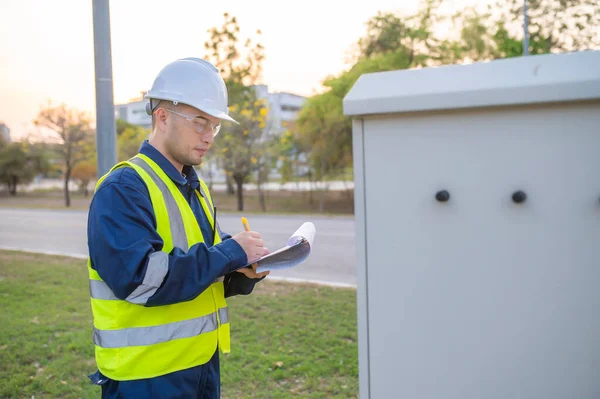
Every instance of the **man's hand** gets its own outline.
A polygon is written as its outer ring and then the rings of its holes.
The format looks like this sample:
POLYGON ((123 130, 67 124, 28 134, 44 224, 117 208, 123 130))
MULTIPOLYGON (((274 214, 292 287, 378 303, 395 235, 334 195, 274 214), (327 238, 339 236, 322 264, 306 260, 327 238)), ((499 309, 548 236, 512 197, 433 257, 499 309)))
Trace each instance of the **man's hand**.
POLYGON ((246 231, 239 233, 232 238, 240 245, 247 255, 248 263, 250 263, 256 260, 269 253, 268 249, 264 247, 264 242, 258 232, 250 231, 246 231))
MULTIPOLYGON (((245 251, 249 262, 256 260, 263 256, 268 254, 269 250, 264 246, 264 242, 258 232, 246 231, 235 235, 237 236, 232 237, 245 251)), ((237 270, 236 271, 246 275, 246 277, 254 279, 261 278, 268 275, 271 271, 267 271, 260 273, 256 272, 258 265, 259 264, 255 263, 250 266, 242 268, 237 270)))
POLYGON ((258 263, 254 263, 253 265, 236 270, 236 271, 241 273, 252 279, 256 279, 264 277, 270 274, 270 271, 266 271, 259 273, 256 272, 258 265, 258 263))

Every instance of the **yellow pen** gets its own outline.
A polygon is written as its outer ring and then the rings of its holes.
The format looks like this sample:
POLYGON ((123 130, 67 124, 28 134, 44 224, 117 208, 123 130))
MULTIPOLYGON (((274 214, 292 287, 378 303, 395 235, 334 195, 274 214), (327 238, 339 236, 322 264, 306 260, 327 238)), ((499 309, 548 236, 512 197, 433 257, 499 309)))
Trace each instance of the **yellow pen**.
MULTIPOLYGON (((243 217, 241 217, 241 221, 245 229, 245 231, 250 231, 250 227, 247 218, 243 217)), ((247 267, 251 267, 257 266, 257 263, 255 263, 250 266, 247 267)))
POLYGON ((243 217, 241 217, 241 220, 243 225, 245 229, 245 231, 250 231, 250 228, 247 218, 243 217))

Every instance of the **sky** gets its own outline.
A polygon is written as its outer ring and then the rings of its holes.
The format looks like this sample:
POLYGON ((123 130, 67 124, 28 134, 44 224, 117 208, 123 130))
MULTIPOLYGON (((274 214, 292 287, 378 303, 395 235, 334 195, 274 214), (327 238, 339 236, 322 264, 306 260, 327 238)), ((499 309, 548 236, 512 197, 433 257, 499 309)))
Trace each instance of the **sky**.
MULTIPOLYGON (((371 0, 358 2, 349 7, 348 2, 319 0, 290 1, 240 0, 212 1, 176 0, 112 0, 110 4, 114 104, 127 102, 149 89, 155 76, 164 65, 178 58, 204 56, 204 43, 208 38, 207 29, 222 24, 224 11, 236 17, 241 30, 241 36, 256 39, 255 33, 258 28, 263 32, 259 39, 265 48, 263 81, 271 92, 283 91, 309 96, 319 91, 323 80, 330 75, 336 75, 347 69, 347 54, 365 32, 366 22, 379 11, 410 13, 417 10, 420 0, 371 0)), ((64 103, 71 107, 95 114, 95 81, 92 0, 0 0, 0 108, 0 118, 11 130, 11 136, 16 140, 36 130, 31 123, 41 108, 50 101, 54 104, 64 103)), ((452 7, 474 2, 466 0, 447 0, 452 7)))

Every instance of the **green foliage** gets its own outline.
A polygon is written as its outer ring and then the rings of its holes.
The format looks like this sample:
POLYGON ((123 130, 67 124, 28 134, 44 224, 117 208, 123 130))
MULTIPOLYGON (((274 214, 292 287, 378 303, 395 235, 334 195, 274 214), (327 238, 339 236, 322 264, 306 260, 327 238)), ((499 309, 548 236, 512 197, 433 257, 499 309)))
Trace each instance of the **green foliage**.
MULTIPOLYGON (((521 56, 523 52, 523 45, 522 41, 510 35, 506 27, 506 23, 503 21, 498 23, 496 27, 497 29, 492 38, 496 46, 496 56, 499 58, 506 58, 518 56, 521 56)), ((537 41, 533 45, 537 47, 537 41)))
POLYGON ((298 137, 301 148, 308 150, 308 162, 318 181, 324 177, 332 170, 351 163, 351 121, 342 114, 342 97, 337 96, 333 90, 329 92, 310 98, 301 111, 297 121, 298 137))
MULTIPOLYGON (((600 3, 596 0, 527 0, 527 12, 529 20, 530 46, 530 54, 538 54, 554 52, 577 51, 600 48, 600 3)), ((497 6, 507 10, 505 17, 507 24, 514 28, 519 38, 523 37, 521 28, 523 21, 523 0, 510 0, 506 2, 498 2, 497 6)))
POLYGON ((116 122, 117 126, 117 145, 118 157, 117 162, 128 160, 137 154, 144 140, 148 139, 151 133, 151 131, 140 126, 131 124, 118 118, 116 122))
MULTIPOLYGON (((322 179, 333 171, 351 167, 352 162, 351 121, 343 115, 342 100, 362 74, 369 73, 459 63, 467 61, 482 61, 523 55, 522 26, 523 0, 501 2, 483 12, 470 8, 448 17, 438 14, 440 0, 426 0, 415 14, 406 16, 380 12, 367 21, 365 35, 357 43, 352 67, 335 77, 328 77, 323 83, 325 91, 310 98, 302 109, 295 128, 298 141, 308 157, 310 166, 317 179, 322 179), (453 30, 445 32, 442 38, 435 37, 433 33, 438 25, 448 21, 453 23, 453 30)), ((600 48, 600 4, 593 0, 528 0, 530 24, 530 54, 600 48)))
POLYGON ((234 180, 237 186, 238 210, 243 210, 243 185, 249 178, 252 173, 258 171, 263 163, 259 163, 262 151, 263 143, 262 138, 266 129, 267 104, 257 98, 257 94, 253 86, 257 84, 262 74, 262 62, 264 58, 264 49, 262 45, 248 40, 242 45, 239 36, 240 28, 235 17, 225 13, 223 26, 219 27, 214 27, 209 30, 210 39, 204 45, 208 58, 219 68, 224 79, 228 90, 231 116, 238 121, 239 125, 225 122, 221 133, 217 136, 213 150, 220 159, 226 174, 234 180))
MULTIPOLYGON (((528 9, 529 53, 533 55, 555 52, 578 51, 600 48, 600 3, 587 0, 527 0, 528 9)), ((494 7, 489 6, 486 12, 480 13, 473 9, 464 9, 452 18, 459 22, 460 40, 455 43, 459 50, 455 59, 456 63, 466 59, 476 61, 523 56, 523 0, 511 0, 507 2, 498 2, 494 7)))
POLYGON ((280 135, 272 138, 270 148, 272 156, 271 160, 272 160, 271 168, 276 168, 281 176, 281 183, 285 183, 293 180, 294 176, 296 176, 299 163, 298 155, 303 151, 300 143, 292 130, 288 130, 280 135))
POLYGON ((379 13, 367 23, 367 35, 358 42, 359 51, 355 64, 347 71, 336 77, 329 77, 323 83, 326 91, 310 98, 301 111, 296 126, 298 140, 307 152, 310 167, 315 179, 320 180, 337 171, 352 167, 352 134, 351 119, 344 115, 342 105, 343 99, 361 75, 367 73, 403 69, 426 66, 431 59, 426 50, 438 43, 431 36, 432 9, 438 2, 430 0, 420 12, 411 17, 403 19, 390 13, 379 13))
POLYGON ((117 139, 126 129, 131 128, 136 128, 137 126, 130 123, 125 120, 118 118, 117 118, 115 122, 116 122, 116 129, 117 139))
MULTIPOLYGON (((239 37, 240 29, 237 18, 224 12, 224 24, 220 27, 213 27, 208 30, 210 37, 204 45, 208 58, 219 68, 226 83, 229 94, 230 104, 236 104, 248 99, 249 87, 255 84, 260 80, 262 72, 262 62, 264 58, 264 47, 259 43, 254 43, 250 38, 241 46, 239 37), (246 53, 244 57, 242 50, 246 53)), ((260 29, 256 35, 261 35, 260 29)))
POLYGON ((19 142, 7 143, 0 143, 0 182, 6 184, 11 195, 17 195, 17 184, 26 184, 32 181, 35 176, 48 170, 49 166, 47 155, 37 147, 24 143, 19 142))
POLYGON ((223 167, 227 172, 237 182, 246 182, 251 173, 257 170, 258 166, 258 157, 263 146, 261 139, 265 126, 265 121, 267 109, 264 101, 255 100, 251 103, 247 101, 243 102, 240 108, 236 105, 231 107, 231 116, 238 121, 239 125, 228 126, 225 134, 217 136, 215 143, 215 149, 221 158, 223 167))

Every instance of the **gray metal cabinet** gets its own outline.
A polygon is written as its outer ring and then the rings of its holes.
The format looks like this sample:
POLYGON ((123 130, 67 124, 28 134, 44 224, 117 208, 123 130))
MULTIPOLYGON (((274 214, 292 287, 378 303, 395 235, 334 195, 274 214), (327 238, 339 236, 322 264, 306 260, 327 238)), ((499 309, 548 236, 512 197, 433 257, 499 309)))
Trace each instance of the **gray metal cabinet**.
POLYGON ((533 56, 470 65, 363 74, 344 100, 344 112, 352 117, 356 198, 360 398, 461 399, 600 399, 600 51, 568 54, 533 56))

